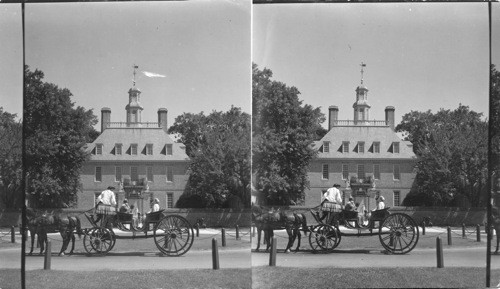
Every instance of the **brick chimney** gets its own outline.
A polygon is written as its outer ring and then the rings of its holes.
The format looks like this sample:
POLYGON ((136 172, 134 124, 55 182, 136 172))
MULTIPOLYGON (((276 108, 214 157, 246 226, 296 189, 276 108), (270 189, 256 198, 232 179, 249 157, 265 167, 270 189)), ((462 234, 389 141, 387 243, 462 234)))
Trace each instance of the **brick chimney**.
POLYGON ((329 121, 328 130, 329 130, 333 127, 337 125, 338 116, 338 112, 339 110, 337 106, 330 106, 329 109, 329 121))
POLYGON ((105 107, 101 109, 101 133, 108 127, 111 120, 111 109, 107 107, 105 107))
POLYGON ((385 120, 387 125, 391 127, 392 130, 395 130, 395 108, 392 106, 387 106, 385 109, 385 120))
POLYGON ((168 127, 167 117, 168 115, 168 110, 165 108, 162 108, 158 109, 158 122, 160 127, 162 127, 164 132, 167 133, 168 127))

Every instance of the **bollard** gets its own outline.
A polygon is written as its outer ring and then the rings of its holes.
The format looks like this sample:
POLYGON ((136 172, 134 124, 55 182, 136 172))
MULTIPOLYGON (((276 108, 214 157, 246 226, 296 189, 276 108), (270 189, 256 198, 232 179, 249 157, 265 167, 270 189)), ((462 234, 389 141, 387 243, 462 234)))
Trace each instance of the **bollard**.
POLYGON ((426 227, 425 226, 425 222, 422 222, 422 235, 425 235, 425 231, 426 227))
POLYGON ((436 245, 437 263, 437 268, 444 268, 443 256, 443 252, 442 243, 440 238, 439 235, 436 239, 436 245))
POLYGON ((272 240, 270 255, 269 262, 269 266, 276 266, 276 262, 277 244, 277 237, 273 237, 272 240))
POLYGON ((466 237, 465 224, 462 224, 462 238, 464 238, 465 240, 466 237))
POLYGON ((237 225, 235 226, 236 232, 236 240, 240 240, 239 233, 239 226, 237 225))
POLYGON ((448 245, 451 246, 452 244, 451 228, 448 225, 447 229, 447 233, 448 245))
POLYGON ((196 231, 196 237, 199 237, 199 224, 197 223, 195 227, 196 231))
POLYGON ((45 256, 44 261, 44 270, 50 270, 51 268, 51 242, 52 241, 48 240, 46 246, 45 256))
POLYGON ((212 253, 213 269, 216 270, 220 268, 219 263, 219 258, 218 251, 217 240, 218 239, 214 238, 212 240, 212 253))
POLYGON ((480 234, 481 234, 480 230, 480 226, 479 223, 476 227, 477 238, 477 242, 480 242, 481 241, 481 237, 480 234))
POLYGON ((223 227, 222 229, 222 239, 221 244, 223 248, 224 246, 225 248, 226 244, 225 230, 223 227))
POLYGON ((11 243, 15 243, 15 227, 13 226, 11 226, 11 243))

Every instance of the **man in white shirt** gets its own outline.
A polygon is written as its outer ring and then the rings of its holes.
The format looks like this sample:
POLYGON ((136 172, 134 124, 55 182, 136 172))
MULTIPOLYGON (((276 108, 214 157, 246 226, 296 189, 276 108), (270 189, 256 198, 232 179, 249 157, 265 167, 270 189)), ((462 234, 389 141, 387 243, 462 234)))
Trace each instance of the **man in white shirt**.
POLYGON ((95 211, 98 217, 97 218, 94 222, 96 223, 100 221, 104 215, 115 215, 116 213, 116 200, 115 195, 113 191, 115 188, 112 186, 110 186, 100 194, 97 199, 97 204, 96 209, 95 211))
POLYGON ((323 194, 322 209, 323 215, 320 219, 320 222, 321 221, 332 212, 334 213, 339 212, 341 211, 342 207, 342 200, 340 190, 339 191, 340 186, 339 184, 335 184, 330 188, 323 194))

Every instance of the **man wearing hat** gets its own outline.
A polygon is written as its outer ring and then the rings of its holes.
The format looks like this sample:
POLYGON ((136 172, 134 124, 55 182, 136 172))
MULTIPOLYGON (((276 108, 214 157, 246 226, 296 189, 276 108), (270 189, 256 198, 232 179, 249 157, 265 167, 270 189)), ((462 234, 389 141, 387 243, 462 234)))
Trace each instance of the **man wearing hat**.
POLYGON ((353 198, 351 195, 349 198, 349 202, 347 202, 345 206, 345 210, 352 211, 356 210, 356 206, 353 200, 353 198))
POLYGON ((116 213, 116 202, 115 195, 113 191, 116 189, 112 186, 110 186, 100 194, 97 199, 97 204, 96 209, 95 211, 98 217, 97 218, 94 222, 96 223, 101 220, 104 215, 115 215, 116 213))
POLYGON ((340 190, 337 188, 341 188, 339 184, 335 184, 330 188, 323 194, 322 209, 323 215, 320 219, 320 222, 321 221, 332 212, 335 213, 340 212, 342 208, 341 203, 342 205, 342 200, 340 190))

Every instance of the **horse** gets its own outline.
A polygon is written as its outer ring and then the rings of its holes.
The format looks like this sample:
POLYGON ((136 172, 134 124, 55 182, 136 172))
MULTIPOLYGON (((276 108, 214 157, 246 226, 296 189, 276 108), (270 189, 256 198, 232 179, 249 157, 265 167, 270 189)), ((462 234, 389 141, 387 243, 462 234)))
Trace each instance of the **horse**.
MULTIPOLYGON (((60 213, 49 212, 45 212, 33 219, 31 232, 32 238, 30 255, 33 250, 33 242, 35 233, 39 236, 39 241, 41 249, 40 254, 42 254, 44 249, 43 243, 47 243, 47 232, 54 232, 58 231, 63 239, 63 243, 59 255, 63 255, 67 249, 70 241, 72 241, 72 247, 69 254, 72 255, 75 247, 75 236, 74 232, 76 231, 80 239, 83 234, 80 218, 76 216, 62 217, 60 213)), ((30 227, 28 221, 28 230, 30 227)), ((29 214, 33 216, 33 213, 29 214)))
POLYGON ((38 236, 37 243, 40 247, 40 251, 39 254, 42 255, 44 250, 44 247, 47 242, 47 232, 44 228, 42 224, 44 222, 44 218, 40 215, 35 213, 34 209, 28 208, 26 209, 27 221, 27 229, 30 233, 31 239, 31 247, 29 255, 32 255, 34 248, 34 241, 36 236, 38 236))
POLYGON ((295 252, 299 250, 301 239, 301 235, 300 230, 302 229, 305 233, 309 231, 305 215, 301 213, 296 213, 290 210, 281 211, 279 210, 265 210, 261 207, 254 206, 252 209, 252 218, 254 223, 257 228, 258 238, 256 251, 259 251, 260 247, 261 232, 264 231, 264 239, 266 243, 266 251, 269 251, 271 244, 271 240, 274 235, 274 230, 285 229, 287 232, 289 239, 288 243, 285 249, 285 253, 288 253, 296 239, 298 239, 298 243, 295 252))

